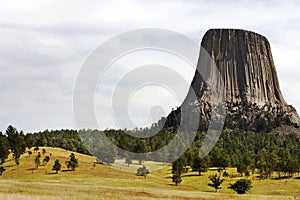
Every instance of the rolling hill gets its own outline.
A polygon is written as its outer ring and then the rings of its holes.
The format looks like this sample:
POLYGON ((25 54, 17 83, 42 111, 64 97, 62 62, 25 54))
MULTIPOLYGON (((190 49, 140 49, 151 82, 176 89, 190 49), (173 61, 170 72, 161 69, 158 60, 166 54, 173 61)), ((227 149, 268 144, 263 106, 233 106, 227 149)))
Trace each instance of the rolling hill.
MULTIPOLYGON (((78 153, 74 153, 79 162, 79 167, 74 171, 69 171, 65 164, 72 152, 60 148, 43 147, 46 151, 45 156, 42 153, 41 161, 47 155, 51 155, 51 160, 44 166, 40 166, 36 171, 34 160, 37 154, 37 151, 30 156, 26 153, 21 156, 20 164, 17 168, 11 155, 3 166, 7 169, 0 178, 0 199, 293 199, 296 195, 300 196, 300 192, 299 180, 295 179, 281 180, 254 180, 253 189, 249 194, 240 196, 227 189, 228 184, 235 179, 225 181, 218 193, 213 192, 214 190, 207 186, 208 180, 208 175, 216 173, 212 168, 201 176, 197 176, 197 172, 190 172, 184 175, 182 184, 176 187, 171 180, 171 174, 170 167, 166 167, 152 173, 145 178, 137 176, 133 173, 127 173, 119 171, 101 164, 94 164, 96 159, 94 157, 78 153), (57 175, 52 169, 55 159, 59 159, 62 166, 61 170, 57 175)), ((132 172, 138 167, 136 161, 130 167, 132 172)), ((228 169, 229 173, 234 173, 236 169, 228 169)), ((150 166, 156 163, 143 163, 150 166)))

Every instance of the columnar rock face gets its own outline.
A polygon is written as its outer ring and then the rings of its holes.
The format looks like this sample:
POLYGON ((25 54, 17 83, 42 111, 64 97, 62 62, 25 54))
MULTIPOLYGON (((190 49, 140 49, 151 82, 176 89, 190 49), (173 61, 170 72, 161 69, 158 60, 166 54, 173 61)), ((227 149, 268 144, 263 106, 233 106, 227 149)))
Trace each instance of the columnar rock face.
POLYGON ((287 105, 280 92, 278 79, 272 56, 269 41, 263 36, 249 31, 230 29, 212 29, 207 32, 204 37, 201 44, 204 49, 209 53, 219 69, 223 77, 225 85, 227 101, 232 102, 241 102, 245 101, 255 103, 260 107, 268 103, 275 107, 278 104, 285 106, 287 105))
MULTIPOLYGON (((227 107, 227 119, 225 124, 227 128, 243 129, 259 131, 263 130, 267 127, 268 131, 283 124, 297 126, 296 123, 299 123, 299 118, 295 109, 287 104, 282 95, 280 89, 276 70, 272 56, 270 45, 267 39, 263 36, 253 32, 237 29, 210 29, 204 36, 201 45, 211 58, 216 65, 219 71, 224 83, 227 107)), ((210 101, 209 95, 205 89, 205 83, 200 74, 196 72, 193 80, 191 86, 196 93, 199 108, 201 115, 201 120, 205 128, 209 122, 210 114, 210 101)), ((195 105, 195 102, 189 102, 188 97, 183 104, 195 105)), ((166 120, 170 124, 170 117, 175 115, 176 112, 172 112, 166 120)), ((201 67, 201 55, 198 64, 199 72, 201 67)))

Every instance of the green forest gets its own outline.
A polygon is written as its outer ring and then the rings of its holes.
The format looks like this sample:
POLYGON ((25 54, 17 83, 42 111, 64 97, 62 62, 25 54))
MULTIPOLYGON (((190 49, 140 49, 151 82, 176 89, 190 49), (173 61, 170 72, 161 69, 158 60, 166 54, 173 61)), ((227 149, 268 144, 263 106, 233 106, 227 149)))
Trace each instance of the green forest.
MULTIPOLYGON (((197 132, 193 143, 178 160, 173 163, 174 174, 181 174, 187 166, 200 173, 205 171, 210 167, 216 167, 220 170, 230 167, 236 167, 238 171, 241 175, 246 176, 258 169, 261 179, 272 178, 290 177, 300 173, 300 140, 299 135, 291 134, 271 134, 271 133, 230 130, 223 130, 223 131, 217 143, 211 152, 203 158, 199 158, 199 150, 201 147, 201 143, 206 133, 204 132, 197 132), (277 172, 278 177, 272 177, 273 172, 277 172)), ((103 158, 99 158, 99 161, 109 164, 112 164, 116 158, 125 158, 129 164, 131 159, 124 151, 120 151, 116 146, 127 151, 140 153, 152 152, 168 144, 177 134, 167 129, 162 129, 154 136, 143 139, 131 136, 127 133, 129 132, 133 135, 139 133, 149 134, 160 129, 156 125, 150 128, 130 130, 117 130, 111 129, 102 131, 96 130, 84 130, 80 131, 72 130, 47 130, 40 132, 23 134, 23 132, 12 126, 8 126, 5 133, 0 133, 0 153, 1 165, 5 162, 10 152, 12 152, 16 165, 19 165, 21 155, 26 152, 26 148, 37 147, 57 147, 76 152, 91 155, 104 146, 99 145, 91 148, 88 143, 82 143, 80 135, 85 134, 95 135, 104 133, 115 145, 106 149, 100 149, 107 152, 103 158), (92 148, 94 152, 87 150, 92 148)), ((149 153, 149 156, 140 158, 140 160, 153 160, 155 161, 166 160, 162 155, 154 157, 149 153)), ((172 152, 179 151, 175 147, 172 152)))

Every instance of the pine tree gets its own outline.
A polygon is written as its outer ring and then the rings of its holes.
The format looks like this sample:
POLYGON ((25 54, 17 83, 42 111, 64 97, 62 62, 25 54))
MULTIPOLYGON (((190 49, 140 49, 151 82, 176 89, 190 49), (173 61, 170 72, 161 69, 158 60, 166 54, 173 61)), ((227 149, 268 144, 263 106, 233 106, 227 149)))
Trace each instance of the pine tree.
POLYGON ((210 179, 212 183, 209 183, 208 186, 215 188, 216 192, 217 192, 218 189, 221 189, 220 185, 223 183, 224 179, 220 179, 222 178, 216 174, 214 175, 210 175, 209 178, 210 179))
POLYGON ((132 160, 130 158, 126 158, 125 161, 126 165, 127 163, 129 168, 130 164, 132 164, 132 160))
POLYGON ((10 125, 7 129, 6 132, 7 137, 9 142, 10 147, 12 152, 17 166, 19 165, 19 161, 21 154, 23 154, 25 152, 26 148, 26 143, 25 141, 23 132, 18 133, 17 129, 10 125))
POLYGON ((6 137, 0 132, 0 163, 3 164, 7 158, 10 153, 9 150, 9 143, 6 137))
POLYGON ((187 164, 187 162, 185 156, 181 156, 180 158, 173 162, 172 167, 172 174, 173 174, 172 178, 172 182, 175 182, 176 186, 180 183, 182 182, 181 174, 184 172, 185 172, 185 168, 187 164))
POLYGON ((237 192, 239 194, 244 194, 252 188, 252 182, 249 180, 243 179, 239 179, 241 180, 237 180, 234 184, 230 184, 230 186, 228 188, 233 190, 237 192))
POLYGON ((43 160, 43 164, 45 165, 50 161, 50 157, 48 156, 46 156, 43 160))
POLYGON ((57 160, 56 158, 55 163, 53 166, 52 170, 55 170, 57 175, 58 171, 60 171, 61 167, 61 165, 58 159, 57 160))
POLYGON ((40 165, 40 158, 37 156, 36 155, 35 162, 35 167, 37 170, 40 165))
POLYGON ((201 176, 201 172, 205 172, 207 170, 208 164, 208 159, 210 158, 201 158, 197 156, 194 160, 192 166, 192 168, 194 171, 198 171, 199 172, 199 176, 201 176))
POLYGON ((67 161, 66 164, 69 170, 69 168, 71 168, 73 172, 78 166, 78 160, 76 158, 74 153, 71 153, 70 157, 70 161, 67 161))
POLYGON ((136 153, 140 153, 142 154, 138 154, 137 159, 139 160, 139 164, 141 165, 143 160, 147 159, 146 158, 142 153, 146 153, 148 150, 148 148, 146 144, 145 140, 141 140, 137 142, 134 148, 134 152, 136 153))
POLYGON ((177 171, 174 175, 173 173, 172 180, 172 182, 174 182, 176 186, 180 183, 182 182, 181 173, 180 175, 177 171))
POLYGON ((0 166, 0 177, 2 174, 6 169, 2 166, 0 166))

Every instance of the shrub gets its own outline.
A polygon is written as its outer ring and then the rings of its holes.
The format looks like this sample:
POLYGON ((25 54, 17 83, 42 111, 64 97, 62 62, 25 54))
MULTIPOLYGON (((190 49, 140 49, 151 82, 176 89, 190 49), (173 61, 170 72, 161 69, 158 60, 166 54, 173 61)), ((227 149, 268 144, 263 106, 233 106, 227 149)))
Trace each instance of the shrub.
POLYGON ((146 179, 146 176, 150 173, 148 169, 147 170, 146 166, 144 166, 137 169, 137 175, 140 176, 144 176, 146 179))
POLYGON ((237 180, 234 184, 230 184, 230 186, 228 188, 233 190, 239 194, 244 194, 252 188, 252 182, 249 180, 243 179, 239 179, 241 180, 237 180))
POLYGON ((6 169, 5 170, 3 166, 0 166, 0 177, 2 174, 6 169))

